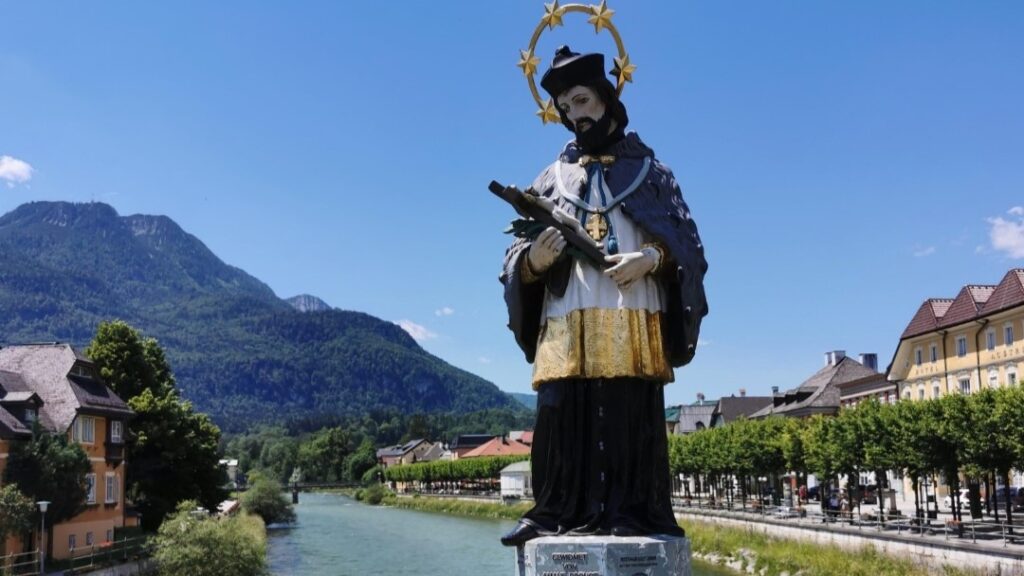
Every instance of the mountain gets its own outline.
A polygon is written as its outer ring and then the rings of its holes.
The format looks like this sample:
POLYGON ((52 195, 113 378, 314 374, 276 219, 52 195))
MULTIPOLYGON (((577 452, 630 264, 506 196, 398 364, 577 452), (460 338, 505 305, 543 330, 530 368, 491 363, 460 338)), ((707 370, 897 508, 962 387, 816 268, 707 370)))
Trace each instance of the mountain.
POLYGON ((426 352, 399 326, 360 312, 329 309, 305 306, 306 312, 298 311, 295 304, 278 298, 268 286, 239 269, 223 263, 203 243, 165 216, 119 216, 111 206, 100 203, 37 202, 23 205, 0 218, 0 342, 64 341, 84 346, 91 340, 100 321, 121 318, 159 341, 167 353, 184 396, 230 431, 262 422, 277 422, 294 418, 312 420, 384 410, 408 412, 467 412, 492 408, 520 410, 520 404, 489 382, 452 366, 426 352))
POLYGON ((318 297, 306 294, 302 294, 284 300, 299 312, 316 312, 329 310, 333 309, 328 304, 318 297))
POLYGON ((535 410, 537 403, 537 394, 525 393, 509 393, 515 400, 530 410, 535 410))

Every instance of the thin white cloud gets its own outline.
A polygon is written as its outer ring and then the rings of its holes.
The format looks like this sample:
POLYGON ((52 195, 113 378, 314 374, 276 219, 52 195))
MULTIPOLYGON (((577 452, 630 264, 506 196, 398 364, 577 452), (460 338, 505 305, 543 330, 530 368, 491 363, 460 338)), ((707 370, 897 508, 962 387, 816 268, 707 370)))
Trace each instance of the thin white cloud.
POLYGON ((936 248, 933 246, 929 246, 927 247, 915 247, 913 252, 913 256, 918 258, 930 256, 936 252, 936 248))
POLYGON ((1007 255, 1012 258, 1024 258, 1024 207, 1016 206, 1008 210, 1008 214, 1014 218, 1005 219, 1001 217, 989 218, 988 222, 990 226, 989 235, 992 248, 1007 255))
POLYGON ((444 316, 451 316, 456 312, 450 307, 446 306, 439 309, 435 311, 435 315, 439 317, 444 316))
POLYGON ((21 184, 31 180, 34 168, 25 161, 6 155, 0 156, 0 180, 4 180, 8 188, 12 188, 17 184, 21 184))
POLYGON ((711 341, 703 339, 698 339, 698 341, 697 348, 701 348, 706 347, 711 345, 712 343, 711 341))
POLYGON ((483 356, 478 358, 478 362, 482 364, 489 364, 493 361, 489 358, 483 356))
POLYGON ((422 341, 437 338, 438 335, 422 325, 417 324, 409 320, 403 319, 396 323, 412 337, 415 341, 422 341))

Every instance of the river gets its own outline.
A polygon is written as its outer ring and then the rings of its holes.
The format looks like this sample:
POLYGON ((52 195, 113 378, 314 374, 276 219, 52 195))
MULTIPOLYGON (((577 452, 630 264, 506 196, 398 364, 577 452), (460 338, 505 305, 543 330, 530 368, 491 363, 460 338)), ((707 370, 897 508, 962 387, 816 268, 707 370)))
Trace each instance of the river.
MULTIPOLYGON (((291 528, 273 528, 269 531, 268 562, 272 575, 281 576, 511 576, 515 573, 514 552, 498 543, 499 536, 514 527, 513 521, 468 518, 361 504, 342 495, 323 493, 302 494, 300 504, 296 506, 297 523, 291 528)), ((695 562, 693 576, 720 576, 733 573, 695 562)))

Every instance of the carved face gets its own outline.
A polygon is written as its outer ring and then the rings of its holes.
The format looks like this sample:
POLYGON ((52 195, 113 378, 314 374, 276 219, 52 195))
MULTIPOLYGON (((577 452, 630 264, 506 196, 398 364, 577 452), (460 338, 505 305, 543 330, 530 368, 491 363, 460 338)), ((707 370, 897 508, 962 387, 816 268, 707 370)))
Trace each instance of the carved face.
POLYGON ((606 109, 604 102, 593 89, 585 86, 575 86, 558 95, 557 104, 567 119, 574 125, 576 134, 582 134, 594 126, 604 116, 606 109))

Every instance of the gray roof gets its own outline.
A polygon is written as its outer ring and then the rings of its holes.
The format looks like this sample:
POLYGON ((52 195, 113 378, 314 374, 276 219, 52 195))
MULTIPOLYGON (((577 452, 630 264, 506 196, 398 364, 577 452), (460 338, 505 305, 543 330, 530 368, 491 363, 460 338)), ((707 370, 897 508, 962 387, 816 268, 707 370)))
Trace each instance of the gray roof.
POLYGON ((716 406, 713 421, 715 426, 727 424, 739 418, 744 416, 748 417, 769 405, 773 402, 773 396, 741 396, 739 397, 731 396, 721 398, 716 406))
POLYGON ((0 370, 17 374, 26 388, 38 394, 43 402, 40 412, 40 421, 44 427, 60 432, 67 431, 79 411, 96 414, 129 417, 132 413, 126 403, 104 384, 97 380, 69 375, 76 364, 92 367, 80 352, 74 350, 69 344, 54 343, 46 344, 20 345, 0 348, 0 370))
POLYGON ((0 439, 8 439, 20 436, 31 436, 31 430, 27 427, 4 407, 0 405, 0 439))
POLYGON ((430 446, 430 448, 425 452, 422 455, 419 459, 420 462, 427 462, 439 460, 444 455, 445 451, 441 442, 436 442, 430 446))
POLYGON ((815 414, 834 414, 839 410, 841 396, 840 385, 877 376, 878 372, 866 367, 849 357, 844 357, 838 363, 825 366, 797 387, 782 394, 774 395, 772 403, 751 415, 751 418, 760 418, 772 415, 786 415, 800 417, 815 414))
POLYGON ((711 427, 711 420, 716 404, 712 403, 707 403, 700 405, 686 405, 680 406, 677 433, 683 434, 697 431, 698 429, 711 427))
POLYGON ((400 457, 412 450, 425 441, 425 439, 415 439, 403 444, 390 446, 378 449, 376 453, 378 458, 385 457, 400 457))

